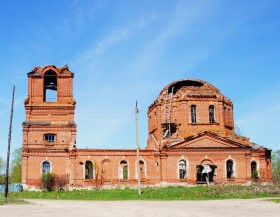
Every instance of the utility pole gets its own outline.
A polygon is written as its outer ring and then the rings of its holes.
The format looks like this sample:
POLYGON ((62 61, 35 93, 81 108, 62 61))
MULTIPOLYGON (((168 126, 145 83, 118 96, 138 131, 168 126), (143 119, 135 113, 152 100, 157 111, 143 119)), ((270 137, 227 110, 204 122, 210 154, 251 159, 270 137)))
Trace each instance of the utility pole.
POLYGON ((139 160, 140 162, 139 151, 139 144, 138 129, 138 113, 139 111, 137 106, 137 102, 136 100, 135 115, 135 119, 136 135, 136 141, 137 157, 137 166, 138 182, 138 194, 141 195, 141 191, 140 178, 140 165, 139 160))
POLYGON ((7 154, 6 171, 5 188, 5 197, 7 200, 8 196, 8 192, 9 178, 9 164, 10 152, 11 140, 12 124, 13 115, 14 99, 15 89, 15 85, 13 85, 12 96, 11 110, 10 119, 9 131, 8 140, 8 147, 7 154))

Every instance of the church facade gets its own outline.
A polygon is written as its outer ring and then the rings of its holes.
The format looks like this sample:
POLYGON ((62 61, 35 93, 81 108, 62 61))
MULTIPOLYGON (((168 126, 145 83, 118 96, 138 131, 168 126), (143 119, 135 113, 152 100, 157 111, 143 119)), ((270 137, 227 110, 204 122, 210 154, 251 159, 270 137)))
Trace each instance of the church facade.
POLYGON ((76 101, 73 96, 73 81, 74 75, 67 66, 59 67, 49 65, 44 67, 35 67, 28 75, 28 95, 24 103, 26 114, 26 118, 23 124, 22 169, 22 182, 24 187, 39 187, 41 183, 41 178, 43 174, 50 172, 67 177, 70 188, 125 185, 136 185, 139 175, 142 185, 171 184, 178 184, 182 185, 193 184, 234 184, 249 183, 253 181, 266 182, 271 182, 272 178, 271 155, 271 150, 251 142, 249 138, 241 136, 235 133, 232 101, 223 95, 216 87, 205 81, 196 79, 183 79, 172 83, 163 88, 158 97, 149 107, 147 112, 148 118, 148 139, 146 148, 140 150, 140 161, 137 160, 135 149, 79 149, 76 145, 76 138, 77 128, 74 117, 76 101))

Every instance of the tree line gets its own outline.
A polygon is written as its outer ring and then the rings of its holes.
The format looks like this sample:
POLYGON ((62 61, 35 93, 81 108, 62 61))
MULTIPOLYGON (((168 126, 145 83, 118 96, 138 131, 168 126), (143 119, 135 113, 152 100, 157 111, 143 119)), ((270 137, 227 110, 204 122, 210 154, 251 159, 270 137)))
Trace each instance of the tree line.
POLYGON ((272 152, 272 165, 273 179, 274 181, 279 183, 280 181, 280 150, 276 150, 272 152))
MULTIPOLYGON (((21 169, 22 155, 21 148, 17 148, 19 149, 15 149, 12 154, 12 159, 10 165, 9 182, 12 183, 21 183, 21 169)), ((6 162, 1 156, 0 159, 0 184, 4 184, 5 183, 6 171, 6 162)))

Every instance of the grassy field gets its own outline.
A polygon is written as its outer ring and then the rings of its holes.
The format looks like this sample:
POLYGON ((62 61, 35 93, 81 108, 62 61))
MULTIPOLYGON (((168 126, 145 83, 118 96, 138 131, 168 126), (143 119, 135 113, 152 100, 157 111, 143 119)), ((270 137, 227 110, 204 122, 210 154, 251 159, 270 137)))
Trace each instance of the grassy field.
MULTIPOLYGON (((213 186, 209 187, 198 186, 194 187, 187 187, 189 188, 181 187, 155 188, 148 188, 142 189, 142 194, 138 195, 138 190, 129 189, 99 190, 80 190, 57 192, 58 191, 47 192, 43 192, 25 191, 18 193, 10 193, 9 196, 10 200, 20 201, 22 199, 44 199, 67 200, 204 200, 227 199, 246 199, 253 198, 276 197, 280 197, 280 188, 276 186, 213 186)), ((1 196, 0 199, 1 202, 1 196)))
POLYGON ((7 199, 3 197, 5 196, 1 195, 0 196, 0 205, 9 204, 24 204, 28 203, 23 200, 24 199, 16 198, 12 197, 7 199))

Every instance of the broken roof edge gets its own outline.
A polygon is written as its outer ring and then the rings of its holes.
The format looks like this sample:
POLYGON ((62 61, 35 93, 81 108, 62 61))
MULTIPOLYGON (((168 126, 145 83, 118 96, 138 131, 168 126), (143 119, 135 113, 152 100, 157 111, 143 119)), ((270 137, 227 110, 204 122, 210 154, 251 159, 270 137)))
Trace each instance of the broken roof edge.
POLYGON ((37 77, 41 76, 46 72, 50 70, 52 70, 58 74, 59 75, 63 75, 66 71, 66 74, 70 74, 69 73, 74 77, 74 73, 69 70, 69 66, 67 64, 61 67, 58 67, 54 65, 47 65, 42 67, 38 66, 34 67, 34 69, 30 72, 26 74, 29 76, 39 76, 37 77))
POLYGON ((178 100, 179 99, 175 96, 180 96, 176 93, 180 91, 178 90, 184 89, 185 94, 183 94, 183 100, 189 100, 185 97, 189 96, 194 97, 208 97, 206 96, 216 97, 217 102, 218 101, 222 101, 227 104, 231 106, 233 106, 233 102, 231 100, 221 93, 221 91, 213 85, 205 81, 200 79, 191 78, 187 78, 185 79, 177 80, 169 84, 162 89, 156 99, 148 106, 147 113, 148 113, 164 99, 166 95, 166 93, 172 93, 172 91, 174 95, 173 98, 178 100))
MULTIPOLYGON (((220 90, 213 85, 205 81, 200 79, 191 78, 187 78, 185 79, 177 80, 172 82, 166 86, 162 89, 159 95, 160 96, 165 92, 171 88, 171 87, 179 84, 185 82, 192 82, 197 84, 197 86, 202 86, 207 85, 213 89, 213 91, 217 93, 221 93, 220 90)), ((182 86, 184 86, 183 84, 182 86)))
POLYGON ((272 151, 272 149, 268 148, 253 142, 250 142, 250 147, 252 147, 252 149, 257 150, 262 149, 260 148, 265 149, 266 149, 270 151, 272 151))

